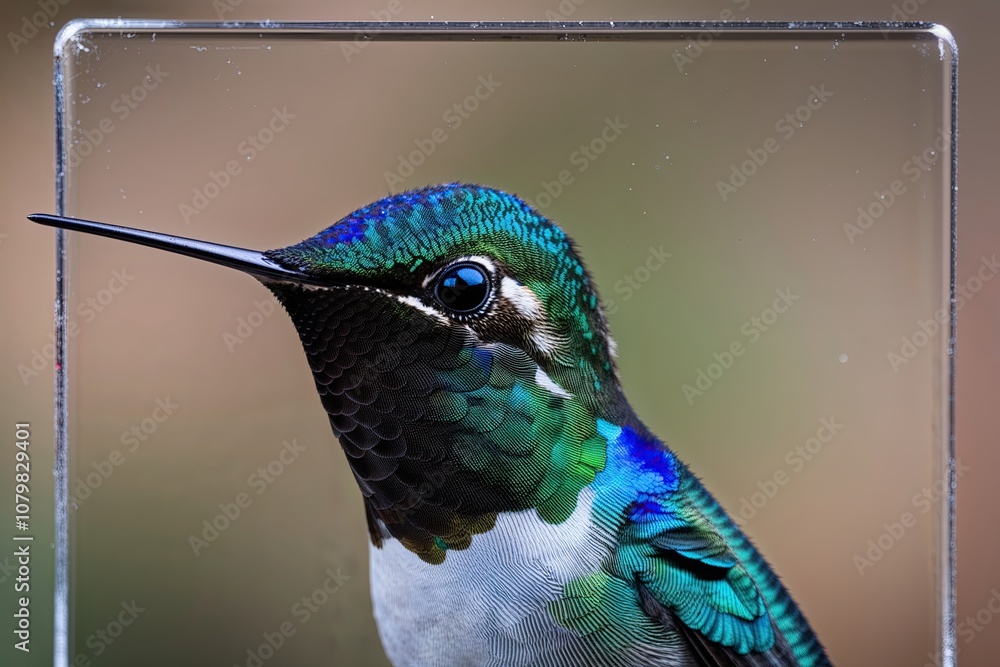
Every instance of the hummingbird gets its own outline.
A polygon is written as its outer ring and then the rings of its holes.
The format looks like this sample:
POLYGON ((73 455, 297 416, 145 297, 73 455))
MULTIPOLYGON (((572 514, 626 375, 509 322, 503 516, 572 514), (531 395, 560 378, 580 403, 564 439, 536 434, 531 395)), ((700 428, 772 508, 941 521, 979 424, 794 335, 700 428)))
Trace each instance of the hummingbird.
POLYGON ((369 538, 371 595, 376 623, 386 655, 395 667, 476 666, 820 667, 831 664, 814 631, 774 571, 706 488, 669 447, 645 426, 627 401, 616 365, 616 350, 597 289, 572 239, 559 227, 515 195, 480 185, 449 183, 398 193, 362 207, 299 244, 262 252, 96 222, 39 214, 28 216, 34 222, 143 244, 241 270, 259 280, 283 304, 299 335, 320 399, 362 494, 369 538))

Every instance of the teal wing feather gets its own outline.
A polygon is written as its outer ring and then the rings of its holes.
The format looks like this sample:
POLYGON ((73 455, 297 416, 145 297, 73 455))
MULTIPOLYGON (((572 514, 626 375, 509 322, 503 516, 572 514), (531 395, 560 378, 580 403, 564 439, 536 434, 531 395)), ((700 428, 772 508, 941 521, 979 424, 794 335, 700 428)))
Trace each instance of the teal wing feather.
MULTIPOLYGON (((707 491, 670 450, 650 436, 641 436, 636 430, 598 421, 598 430, 608 441, 607 465, 593 483, 595 520, 613 537, 614 548, 600 575, 588 577, 590 607, 577 600, 575 618, 563 613, 560 606, 552 609, 558 620, 569 627, 585 628, 580 619, 587 618, 586 631, 607 638, 630 632, 632 644, 680 643, 698 666, 817 667, 830 664, 825 653, 789 594, 757 551, 707 491), (617 619, 629 604, 641 609, 643 622, 627 626, 617 619), (613 581, 630 583, 627 591, 610 585, 613 581)), ((579 595, 580 585, 566 587, 579 595)))
MULTIPOLYGON (((699 481, 683 466, 679 474, 678 494, 674 497, 681 512, 693 518, 693 523, 704 533, 712 536, 709 541, 723 544, 728 558, 734 561, 732 567, 726 570, 725 580, 733 589, 722 594, 723 600, 748 600, 764 613, 751 622, 745 617, 733 615, 707 632, 703 630, 704 624, 684 624, 697 632, 681 632, 689 642, 711 658, 705 665, 828 667, 832 664, 804 616, 778 577, 753 545, 699 481), (757 639, 749 653, 742 650, 745 646, 728 640, 740 635, 757 639), (774 637, 770 646, 761 652, 768 636, 774 637), (770 632, 760 632, 765 621, 770 625, 770 632), (717 641, 720 631, 725 640, 717 641), (703 642, 704 638, 712 639, 712 643, 703 642)), ((718 607, 718 601, 711 606, 718 607)))
POLYGON ((751 574, 709 520, 686 504, 683 492, 672 496, 669 503, 632 506, 629 518, 621 528, 616 567, 629 574, 647 597, 647 607, 652 600, 675 616, 680 623, 703 636, 711 643, 732 649, 737 654, 759 653, 772 650, 777 643, 775 630, 766 604, 751 574))
POLYGON ((679 493, 671 498, 672 510, 643 527, 634 523, 626 528, 645 538, 645 561, 636 573, 636 583, 642 608, 650 617, 675 630, 698 664, 706 667, 797 666, 802 664, 778 626, 752 570, 721 533, 690 499, 695 490, 687 487, 695 480, 685 471, 680 474, 679 493))

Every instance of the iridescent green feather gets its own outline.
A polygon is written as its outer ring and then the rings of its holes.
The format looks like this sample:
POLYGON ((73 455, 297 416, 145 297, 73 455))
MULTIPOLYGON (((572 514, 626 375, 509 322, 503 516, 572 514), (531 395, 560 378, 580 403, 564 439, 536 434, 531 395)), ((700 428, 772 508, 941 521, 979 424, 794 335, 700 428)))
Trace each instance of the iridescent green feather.
POLYGON ((535 382, 536 364, 522 351, 503 344, 469 350, 468 363, 441 375, 444 388, 430 395, 428 418, 448 424, 461 465, 485 476, 489 482, 506 487, 517 500, 520 509, 536 509, 542 519, 551 523, 562 523, 574 512, 580 491, 592 482, 604 464, 606 442, 598 433, 592 415, 574 399, 554 394, 535 382))

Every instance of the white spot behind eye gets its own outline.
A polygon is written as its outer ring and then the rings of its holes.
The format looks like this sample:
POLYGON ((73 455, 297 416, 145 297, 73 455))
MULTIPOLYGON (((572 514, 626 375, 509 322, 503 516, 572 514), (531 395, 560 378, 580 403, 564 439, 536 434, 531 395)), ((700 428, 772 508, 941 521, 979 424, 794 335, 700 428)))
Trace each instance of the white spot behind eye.
POLYGON ((551 358, 562 352, 565 341, 563 337, 551 331, 546 327, 544 328, 537 327, 530 332, 530 337, 538 350, 547 357, 551 358))
POLYGON ((567 343, 566 337, 553 328, 547 317, 543 303, 531 289, 509 276, 503 276, 500 285, 500 295, 515 308, 518 314, 526 320, 529 326, 529 337, 535 348, 542 354, 548 358, 558 360, 562 363, 572 363, 564 357, 567 343))
POLYGON ((519 312, 522 316, 529 320, 538 321, 543 318, 543 310, 541 302, 531 289, 522 285, 509 276, 504 276, 501 282, 501 295, 507 299, 519 312))
POLYGON ((538 367, 535 376, 535 380, 538 385, 544 388, 552 394, 558 396, 565 398, 573 398, 573 395, 553 381, 549 375, 540 367, 538 367))

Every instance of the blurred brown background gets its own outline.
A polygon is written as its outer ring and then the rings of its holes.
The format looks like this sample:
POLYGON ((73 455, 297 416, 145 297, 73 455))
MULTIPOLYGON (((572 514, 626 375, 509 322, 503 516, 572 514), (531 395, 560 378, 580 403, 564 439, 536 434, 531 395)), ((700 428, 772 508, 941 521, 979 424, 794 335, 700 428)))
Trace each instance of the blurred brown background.
MULTIPOLYGON (((159 625, 136 623, 116 649, 140 656, 144 645, 163 645, 163 624, 185 619, 177 645, 246 646, 288 617, 293 601, 313 588, 287 590, 275 573, 298 569, 303 582, 322 584, 326 565, 350 577, 323 610, 325 620, 308 626, 309 637, 287 645, 270 664, 312 664, 294 661, 293 655, 310 656, 327 650, 330 655, 355 656, 348 664, 383 664, 368 616, 364 551, 359 546, 360 504, 340 454, 319 438, 328 428, 315 403, 305 365, 301 363, 291 327, 267 324, 231 354, 220 332, 236 331, 238 317, 247 317, 267 295, 250 280, 147 251, 86 239, 76 246, 81 258, 98 261, 78 271, 76 288, 80 297, 97 293, 109 283, 115 269, 141 268, 141 278, 120 297, 131 306, 109 309, 80 335, 79 381, 89 388, 85 395, 73 394, 86 420, 75 425, 98 445, 82 456, 80 474, 119 445, 119 433, 155 414, 156 400, 182 395, 183 424, 169 419, 135 449, 135 472, 119 476, 117 491, 109 484, 81 506, 77 537, 81 552, 90 555, 77 575, 91 581, 115 580, 119 590, 81 590, 79 602, 87 623, 95 627, 114 617, 126 591, 142 589, 187 602, 188 608, 169 609, 159 625), (194 576, 151 583, 151 563, 191 560, 189 546, 174 538, 214 514, 208 510, 246 487, 247 476, 278 455, 282 441, 298 437, 312 461, 286 471, 297 482, 281 486, 281 504, 262 493, 259 503, 264 509, 246 514, 246 525, 230 532, 200 556, 194 576), (157 438, 189 444, 185 458, 154 446, 157 438), (309 514, 330 506, 344 508, 316 529, 309 514), (217 358, 212 378, 198 376, 201 355, 217 358), (289 554, 288 545, 295 541, 310 553, 289 554), (329 478, 334 482, 317 494, 315 481, 329 478), (273 395, 257 392, 262 374, 273 395), (317 532, 303 540, 301 531, 311 525, 317 532), (215 449, 200 449, 194 433, 215 449), (259 611, 260 600, 277 606, 259 611), (220 626, 231 636, 212 634, 220 626), (296 512, 296 522, 289 522, 288 511, 296 512), (133 531, 124 542, 121 531, 133 531), (163 482, 150 489, 150 479, 163 482), (225 592, 225 584, 241 587, 225 592), (204 635, 190 635, 199 627, 204 635), (276 533, 277 523, 287 527, 276 533)), ((292 138, 276 142, 255 174, 250 167, 231 187, 247 195, 228 193, 186 223, 178 207, 192 187, 205 188, 209 173, 237 155, 237 138, 256 131, 270 120, 271 108, 296 97, 304 82, 321 81, 328 73, 308 63, 305 51, 296 68, 294 53, 285 50, 281 55, 290 71, 284 88, 261 93, 254 80, 274 85, 275 78, 260 75, 261 55, 235 52, 218 55, 218 77, 204 83, 206 96, 218 90, 220 79, 231 96, 231 107, 191 104, 198 84, 179 82, 176 94, 170 96, 166 78, 161 99, 147 105, 145 120, 138 113, 108 136, 103 159, 120 189, 121 200, 113 204, 95 159, 85 165, 76 188, 70 194, 70 210, 123 222, 255 247, 279 246, 314 230, 317 224, 383 194, 386 188, 378 170, 364 170, 342 157, 365 151, 365 134, 328 127, 329 136, 322 136, 323 118, 315 109, 305 114, 286 129, 292 138), (202 131, 168 139, 158 135, 155 114, 189 114, 202 131), (279 196, 259 197, 283 177, 292 179, 302 195, 296 203, 279 196), (324 179, 288 170, 298 162, 313 164, 324 179), (234 131, 210 146, 212 130, 232 122, 234 131), (143 151, 143 141, 154 142, 158 149, 175 151, 168 155, 143 151), (219 117, 200 116, 210 109, 218 109, 219 117), (180 167, 193 162, 189 173, 180 167)), ((12 664, 46 664, 45 647, 51 630, 46 620, 47 583, 51 560, 43 518, 50 516, 51 366, 24 382, 16 369, 49 341, 53 266, 52 234, 23 222, 25 212, 52 209, 51 44, 55 27, 5 51, 3 73, 8 94, 3 97, 9 153, 4 163, 4 224, 0 226, 1 293, 7 314, 3 328, 4 371, 0 376, 0 423, 32 422, 34 446, 34 515, 38 528, 34 567, 34 661, 12 664)), ((652 392, 632 389, 633 401, 663 436, 689 444, 684 456, 713 483, 731 511, 754 490, 752 481, 765 478, 799 433, 803 440, 826 411, 860 411, 866 401, 879 405, 878 389, 857 392, 856 402, 834 403, 834 393, 796 397, 793 383, 776 382, 766 389, 779 399, 784 395, 798 408, 775 419, 774 406, 762 397, 754 404, 750 378, 739 385, 744 390, 726 394, 721 383, 717 394, 689 409, 674 387, 730 341, 743 318, 731 314, 759 311, 756 302, 742 303, 742 290, 704 310, 704 318, 675 333, 677 343, 697 355, 652 368, 644 360, 663 353, 664 341, 637 334, 648 311, 623 305, 616 331, 631 360, 623 359, 624 376, 643 388, 664 384, 662 373, 672 373, 666 408, 652 392), (697 449, 702 438, 707 442, 725 441, 740 463, 721 465, 708 451, 697 449), (775 458, 759 456, 762 447, 772 448, 775 458), (720 421, 717 433, 704 424, 720 421), (700 346, 694 340, 714 335, 700 346)), ((989 474, 994 468, 991 411, 986 402, 994 393, 996 354, 987 349, 997 322, 995 286, 989 285, 961 312, 958 372, 958 446, 960 458, 970 469, 962 475, 959 496, 959 620, 987 608, 998 584, 993 566, 1000 547, 990 519, 999 496, 989 474)), ((953 30, 962 52, 961 171, 959 280, 972 275, 1000 242, 987 223, 992 181, 996 134, 988 124, 994 115, 987 96, 995 60, 986 31, 999 11, 991 6, 929 0, 908 18, 941 22, 953 30)), ((669 110, 663 131, 676 127, 677 133, 666 137, 659 171, 673 169, 668 152, 676 163, 696 165, 701 162, 684 153, 685 143, 677 139, 694 131, 679 124, 713 107, 721 118, 732 117, 732 106, 748 106, 747 139, 728 147, 724 142, 692 141, 691 146, 711 145, 718 154, 699 167, 704 173, 686 172, 669 185, 678 212, 665 248, 698 239, 700 219, 684 222, 687 204, 681 199, 687 188, 701 192, 728 164, 755 136, 766 137, 776 111, 800 103, 813 78, 794 79, 792 70, 777 72, 772 89, 761 92, 737 86, 740 79, 751 84, 766 80, 758 69, 725 72, 737 59, 722 46, 714 58, 699 60, 692 68, 706 87, 723 79, 737 89, 708 96, 701 87, 676 100, 654 101, 669 110), (746 100, 771 95, 771 106, 746 100)), ((536 114, 528 96, 497 97, 491 107, 484 104, 479 131, 471 122, 464 129, 484 143, 463 140, 462 154, 447 167, 429 162, 412 184, 462 177, 497 184, 534 196, 540 179, 551 179, 561 165, 557 158, 546 164, 516 165, 516 147, 551 141, 555 158, 592 135, 593 116, 604 106, 611 113, 622 110, 604 90, 593 90, 589 95, 578 92, 580 108, 594 110, 571 117, 537 120, 514 136, 491 136, 484 126, 536 114), (483 164, 482 154, 498 155, 496 165, 483 164)), ((903 624, 894 622, 893 613, 916 615, 925 611, 928 586, 922 541, 914 539, 899 547, 909 555, 878 573, 887 597, 872 608, 863 643, 871 660, 852 664, 920 664, 931 638, 916 633, 906 659, 895 663, 891 658, 908 640, 904 632, 918 633, 924 618, 903 624), (914 579, 910 598, 905 593, 907 577, 914 579), (880 642, 892 651, 880 652, 880 642), (894 579, 888 569, 899 568, 894 579)), ((812 6, 764 1, 749 3, 633 3, 623 7, 586 1, 573 11, 571 19, 716 19, 724 9, 746 7, 740 18, 784 20, 889 19, 896 9, 875 3, 816 3, 812 6)), ((442 71, 436 94, 423 96, 423 84, 435 79, 433 67, 421 71, 419 58, 412 64, 413 97, 405 108, 345 100, 335 113, 378 128, 380 142, 403 149, 438 117, 442 102, 460 97, 483 70, 479 63, 453 61, 451 70, 442 71)), ((843 192, 843 197, 866 203, 870 192, 890 183, 900 161, 862 152, 868 136, 880 137, 880 131, 855 115, 853 125, 829 121, 820 132, 829 141, 812 144, 813 155, 874 168, 843 192)), ((649 282, 646 308, 666 311, 710 300, 726 290, 722 276, 696 272, 706 258, 691 250, 677 253, 677 274, 649 282), (685 286, 678 296, 675 279, 685 286)), ((929 471, 925 460, 855 459, 845 457, 827 467, 827 474, 811 480, 809 484, 835 487, 838 479, 883 490, 897 484, 903 489, 919 488, 918 480, 929 471)), ((810 319, 823 325, 807 330, 804 320, 784 334, 777 333, 753 364, 752 377, 766 378, 778 363, 783 373, 827 378, 830 371, 806 355, 789 360, 782 348, 802 340, 841 346, 836 323, 822 323, 822 313, 813 311, 810 319), (804 338, 821 332, 831 340, 804 338)), ((385 3, 342 5, 285 4, 280 7, 245 0, 224 18, 302 20, 368 19, 387 8, 385 3)), ((605 297, 614 296, 614 280, 642 262, 647 244, 659 245, 654 221, 642 221, 650 226, 643 237, 619 256, 602 246, 603 229, 575 229, 604 287, 605 297)), ((57 26, 76 16, 113 16, 217 19, 217 11, 207 4, 177 3, 165 8, 144 3, 126 4, 90 3, 79 0, 60 7, 53 21, 57 26)), ((497 7, 451 7, 444 3, 404 2, 396 20, 545 19, 548 5, 507 4, 497 7)), ((757 288, 782 286, 790 275, 759 257, 802 252, 803 242, 767 251, 775 240, 751 236, 745 240, 752 245, 714 262, 729 262, 730 271, 742 271, 757 288)), ((829 510, 807 506, 824 495, 799 488, 755 518, 749 530, 763 544, 778 542, 790 519, 829 510)), ((779 566, 803 600, 828 600, 845 582, 871 596, 872 582, 795 564, 801 575, 779 566)), ((602 187, 614 194, 636 184, 650 193, 664 186, 652 180, 653 155, 642 178, 620 175, 619 160, 594 163, 600 175, 580 190, 602 187)), ((1000 627, 987 624, 968 641, 959 636, 960 665, 991 665, 1000 646, 1000 627)), ((859 496, 857 505, 843 510, 839 521, 872 524, 852 532, 875 537, 882 522, 894 518, 885 508, 906 507, 887 500, 865 517, 871 499, 859 496)), ((110 80, 112 87, 143 79, 143 69, 119 71, 103 64, 100 76, 87 78, 87 67, 80 68, 78 105, 110 80)), ((553 205, 551 212, 582 209, 607 220, 619 214, 616 197, 600 198, 577 193, 553 205)), ((806 178, 797 172, 815 160, 804 147, 800 157, 757 177, 763 192, 780 192, 781 182, 806 178)), ((375 47, 358 59, 362 67, 346 68, 336 75, 358 78, 342 82, 350 90, 365 89, 365 72, 378 72, 378 62, 400 57, 392 52, 378 54, 375 47)), ((918 103, 905 96, 919 89, 919 80, 894 81, 887 76, 878 104, 898 103, 903 110, 918 103)), ((914 276, 923 282, 913 290, 925 294, 938 278, 912 266, 882 267, 886 276, 914 276)), ((4 6, 7 30, 20 31, 22 18, 39 10, 36 4, 16 2, 4 6)), ((806 609, 820 628, 839 624, 836 608, 812 603, 806 609)), ((831 80, 841 77, 840 89, 851 84, 851 67, 865 68, 864 60, 855 54, 853 61, 823 72, 831 80)), ((898 323, 912 322, 931 305, 919 300, 899 306, 898 323)), ((95 98, 95 109, 79 111, 80 117, 99 121, 118 92, 112 89, 107 99, 95 98)), ((854 346, 851 363, 885 364, 883 348, 873 344, 870 360, 856 357, 867 348, 854 346)), ((934 238, 913 239, 902 233, 892 238, 915 244, 912 256, 933 251, 934 238)), ((910 147, 926 145, 926 126, 894 147, 904 157, 910 147)), ((791 197, 787 209, 769 208, 791 224, 801 214, 802 202, 791 197)), ((833 256, 821 246, 814 254, 802 254, 802 275, 808 274, 807 263, 821 263, 833 256)), ((879 276, 873 267, 870 277, 860 265, 854 268, 857 291, 865 289, 879 276)), ((109 650, 102 658, 92 646, 84 652, 98 664, 125 664, 109 650)), ((185 43, 173 54, 178 67, 201 52, 185 43)), ((371 161, 378 169, 394 169, 396 161, 388 148, 371 161)), ((857 633, 846 627, 830 629, 838 646, 846 646, 857 633)), ((802 235, 830 233, 805 219, 802 235)), ((928 213, 935 201, 912 204, 914 216, 928 213)), ((851 542, 832 562, 843 563, 858 547, 851 542)), ((930 377, 930 360, 922 360, 917 378, 930 377)), ((923 399, 902 397, 902 409, 912 409, 923 399)), ((532 83, 540 96, 552 82, 541 79, 532 83)), ((440 66, 440 58, 429 52, 423 62, 440 66)), ((719 224, 733 209, 718 205, 719 224)), ((378 100, 378 82, 369 82, 371 99, 378 100)), ((533 57, 525 54, 521 69, 530 70, 533 57)), ((852 425, 878 416, 859 413, 852 425)), ((627 212, 632 219, 641 219, 641 206, 627 212)), ((858 321, 878 317, 878 312, 862 312, 858 321)), ((828 192, 805 193, 803 197, 831 197, 828 192)), ((572 81, 571 62, 566 60, 566 81, 572 81)), ((84 644, 90 631, 78 630, 79 641, 84 644)), ((173 664, 166 653, 154 664, 173 664)), ((6 602, 11 580, 6 579, 2 596, 6 602)), ((831 487, 828 497, 842 497, 842 491, 831 487)), ((920 73, 900 63, 899 72, 920 73)), ((644 142, 645 132, 632 137, 633 142, 644 142)), ((872 57, 892 58, 891 54, 872 52, 872 57)), ((744 200, 762 196, 746 190, 744 200)), ((899 284, 887 293, 906 293, 899 284)), ((928 185, 924 194, 933 198, 935 189, 928 185)), ((650 73, 633 72, 636 82, 650 73)), ((702 123, 719 122, 701 114, 702 123)), ((717 255, 718 246, 701 252, 717 255)), ((830 258, 830 272, 840 267, 830 258)), ((82 321, 89 321, 85 311, 78 312, 82 321)), ((575 81, 573 91, 585 89, 575 81)), ((880 321, 873 329, 889 326, 880 321)))

